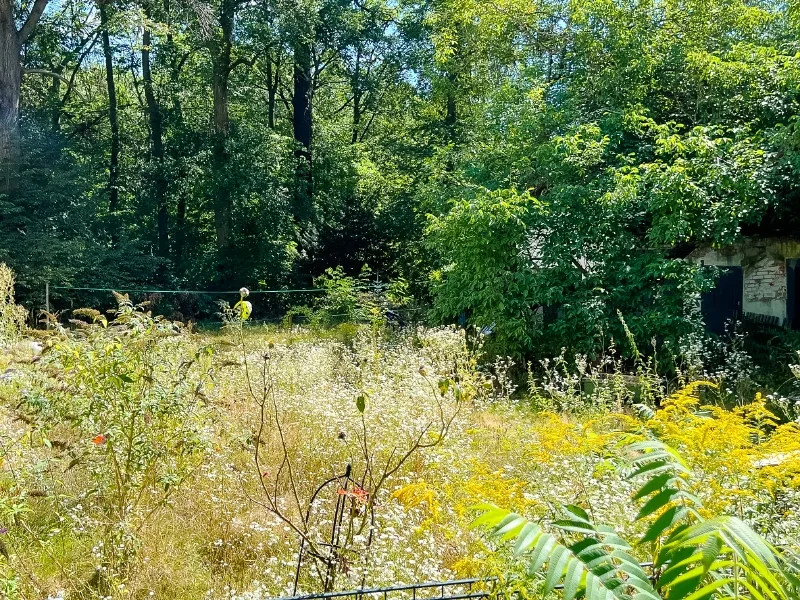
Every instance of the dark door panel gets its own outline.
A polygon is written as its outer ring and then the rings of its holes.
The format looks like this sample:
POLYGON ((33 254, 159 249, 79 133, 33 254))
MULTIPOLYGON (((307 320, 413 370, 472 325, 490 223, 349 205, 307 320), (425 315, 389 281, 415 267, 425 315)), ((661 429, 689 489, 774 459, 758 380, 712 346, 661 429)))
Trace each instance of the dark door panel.
POLYGON ((703 317, 708 330, 717 334, 724 334, 727 323, 736 321, 742 317, 743 293, 743 267, 721 267, 719 277, 715 288, 703 294, 701 304, 703 317))
POLYGON ((800 330, 800 279, 798 271, 800 268, 800 259, 787 259, 786 263, 787 289, 787 327, 796 330, 800 330))

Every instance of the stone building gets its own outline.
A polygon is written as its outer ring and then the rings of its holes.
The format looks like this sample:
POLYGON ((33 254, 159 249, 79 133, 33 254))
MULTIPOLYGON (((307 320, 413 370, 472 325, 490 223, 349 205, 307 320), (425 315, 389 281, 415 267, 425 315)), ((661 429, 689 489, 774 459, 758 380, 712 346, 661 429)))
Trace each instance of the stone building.
POLYGON ((800 244, 800 239, 786 238, 750 238, 721 249, 703 247, 695 249, 687 258, 696 263, 719 267, 721 271, 716 288, 704 295, 702 305, 706 324, 710 330, 719 333, 724 332, 726 321, 744 319, 800 330, 800 244))

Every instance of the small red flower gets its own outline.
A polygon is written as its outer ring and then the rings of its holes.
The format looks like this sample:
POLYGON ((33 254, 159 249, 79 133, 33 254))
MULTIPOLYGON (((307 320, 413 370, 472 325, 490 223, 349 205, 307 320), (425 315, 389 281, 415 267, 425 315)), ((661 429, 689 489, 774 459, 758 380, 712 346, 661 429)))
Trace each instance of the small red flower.
POLYGON ((366 504, 368 500, 369 493, 365 490, 359 486, 355 486, 353 490, 339 489, 338 492, 339 495, 343 495, 352 498, 362 504, 366 504))
POLYGON ((107 440, 107 436, 104 434, 99 434, 92 438, 92 443, 96 445, 100 445, 105 444, 107 440))
POLYGON ((368 492, 360 487, 356 486, 353 491, 354 496, 358 499, 361 503, 366 504, 368 499, 368 492))

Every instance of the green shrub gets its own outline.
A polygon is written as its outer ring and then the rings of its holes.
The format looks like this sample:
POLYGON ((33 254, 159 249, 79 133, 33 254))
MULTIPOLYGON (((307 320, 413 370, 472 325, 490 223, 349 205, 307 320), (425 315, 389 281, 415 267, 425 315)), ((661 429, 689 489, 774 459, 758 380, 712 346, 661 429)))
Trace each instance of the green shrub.
POLYGON ((207 410, 203 392, 210 370, 210 346, 196 346, 181 326, 134 307, 126 296, 117 296, 119 305, 111 321, 93 309, 77 309, 74 314, 92 319, 90 325, 77 319, 72 322, 80 327, 75 334, 62 329, 43 362, 47 377, 40 390, 25 396, 25 408, 48 446, 52 433, 69 438, 70 452, 63 457, 68 471, 78 464, 85 464, 86 497, 80 502, 99 537, 94 548, 100 566, 92 581, 101 591, 125 581, 128 567, 137 550, 140 530, 155 513, 167 505, 175 492, 200 464, 206 447, 207 410))
MULTIPOLYGON (((313 326, 330 327, 348 323, 368 323, 378 327, 384 325, 386 312, 389 308, 407 304, 411 299, 407 287, 407 283, 403 280, 396 281, 386 287, 385 291, 370 280, 371 272, 368 266, 364 265, 357 277, 346 275, 342 267, 330 268, 314 280, 315 287, 321 291, 312 306, 302 306, 294 307, 287 313, 286 324, 291 323, 294 317, 300 316, 313 326)), ((350 338, 349 331, 344 331, 344 338, 350 338)))
POLYGON ((26 314, 25 309, 21 306, 15 304, 14 289, 14 272, 5 264, 0 262, 0 344, 6 344, 11 343, 17 340, 24 325, 26 314))
POLYGON ((541 317, 534 310, 538 301, 535 275, 530 258, 528 222, 530 213, 540 209, 538 202, 527 194, 518 195, 510 190, 483 193, 473 200, 453 202, 449 213, 441 218, 432 218, 427 231, 429 248, 442 257, 443 267, 434 273, 435 314, 440 320, 453 322, 461 313, 467 314, 468 323, 479 329, 495 324, 495 332, 487 344, 487 350, 517 356, 532 350, 534 337, 541 329, 541 317))

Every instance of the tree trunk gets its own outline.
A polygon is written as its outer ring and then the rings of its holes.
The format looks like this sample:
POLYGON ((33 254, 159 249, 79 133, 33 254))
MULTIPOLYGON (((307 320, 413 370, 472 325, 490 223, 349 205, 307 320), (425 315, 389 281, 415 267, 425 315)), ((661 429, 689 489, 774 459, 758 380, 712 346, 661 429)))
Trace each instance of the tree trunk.
POLYGON ((267 60, 267 74, 268 108, 268 125, 270 129, 275 129, 275 110, 277 99, 278 88, 280 81, 280 71, 278 62, 273 63, 272 59, 268 55, 267 60))
POLYGON ((229 108, 228 104, 229 96, 228 86, 231 67, 231 56, 235 11, 235 3, 231 0, 222 0, 219 17, 220 33, 212 48, 212 76, 214 139, 213 157, 215 185, 214 196, 214 214, 217 246, 220 250, 229 248, 232 223, 232 213, 230 187, 227 178, 229 155, 227 144, 230 133, 229 108))
POLYGON ((167 197, 167 182, 164 162, 163 117, 161 108, 155 96, 153 85, 150 60, 151 38, 151 32, 146 27, 143 31, 142 44, 142 74, 150 128, 151 146, 151 158, 155 168, 154 177, 154 193, 156 202, 158 246, 158 255, 163 258, 169 258, 169 243, 167 197))
POLYGON ((17 149, 17 134, 21 85, 20 45, 12 11, 11 0, 0 0, 0 176, 2 180, 0 187, 0 192, 5 193, 10 191, 12 177, 15 169, 18 156, 17 149))
MULTIPOLYGON (((109 201, 109 211, 113 216, 119 209, 119 166, 120 142, 118 116, 118 110, 114 72, 113 57, 108 26, 108 19, 107 0, 99 0, 98 5, 100 16, 101 32, 105 66, 106 81, 108 96, 108 112, 111 134, 111 146, 110 150, 108 187, 109 201)), ((112 238, 116 238, 117 232, 113 231, 112 238)))
MULTIPOLYGON (((171 26, 169 26, 163 50, 165 55, 169 57, 170 96, 169 110, 167 111, 168 125, 184 136, 184 128, 182 107, 178 91, 179 87, 179 79, 184 62, 179 59, 171 26)), ((187 192, 181 185, 179 188, 173 233, 172 261, 176 268, 182 269, 187 237, 186 225, 187 205, 187 192)), ((163 0, 163 10, 167 25, 171 25, 171 5, 170 0, 163 0)), ((180 159, 183 155, 179 144, 169 146, 170 157, 180 159)), ((185 167, 180 169, 177 177, 183 179, 187 177, 185 167)), ((162 120, 165 115, 162 111, 162 120)))
POLYGON ((456 90, 457 82, 457 75, 450 71, 447 75, 448 83, 446 101, 446 109, 445 124, 448 136, 450 142, 454 142, 457 123, 456 90))
POLYGON ((13 0, 0 0, 0 191, 10 192, 18 158, 18 131, 22 73, 21 60, 21 47, 29 39, 36 27, 49 0, 35 0, 30 12, 19 30, 16 29, 13 0))
POLYGON ((312 69, 310 48, 306 45, 299 44, 295 47, 294 56, 294 85, 292 102, 293 108, 293 132, 295 141, 299 147, 294 151, 297 159, 295 196, 294 201, 294 212, 295 218, 302 221, 310 218, 313 201, 312 144, 312 69))
POLYGON ((361 118, 361 101, 362 95, 360 77, 360 70, 361 48, 359 47, 356 54, 355 68, 352 79, 353 104, 352 123, 352 129, 351 144, 358 143, 361 118))
MULTIPOLYGON (((58 132, 60 130, 61 102, 61 79, 53 76, 49 91, 50 98, 49 102, 52 106, 51 119, 51 126, 54 132, 58 132)), ((59 67, 58 74, 60 74, 64 67, 59 67)))
POLYGON ((446 82, 446 111, 444 123, 447 142, 454 145, 458 143, 459 116, 457 110, 457 106, 456 99, 459 91, 460 81, 459 76, 463 69, 463 52, 461 27, 457 25, 455 29, 455 41, 453 54, 448 61, 448 65, 445 69, 446 82))
POLYGON ((186 229, 186 214, 187 208, 186 195, 186 191, 181 191, 178 200, 176 212, 175 229, 175 234, 174 263, 179 266, 183 258, 185 249, 186 229))
MULTIPOLYGON (((73 91, 75 82, 84 60, 92 51, 97 41, 101 36, 99 31, 90 36, 86 41, 85 46, 79 54, 70 74, 65 92, 59 99, 57 106, 55 108, 52 119, 52 126, 54 131, 60 130, 60 119, 73 91)), ((59 83, 60 90, 60 80, 54 80, 59 83)), ((68 63, 64 63, 64 69, 68 63)))

